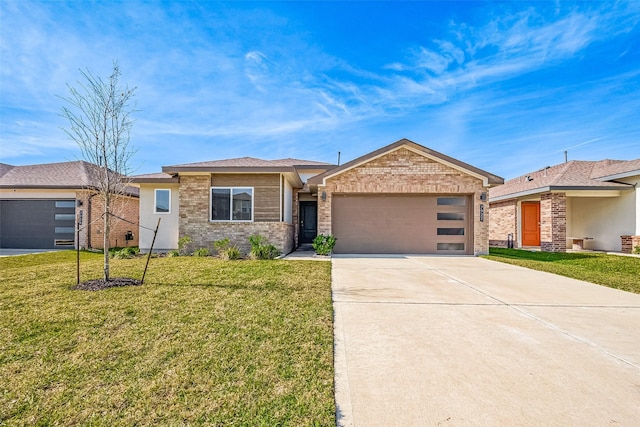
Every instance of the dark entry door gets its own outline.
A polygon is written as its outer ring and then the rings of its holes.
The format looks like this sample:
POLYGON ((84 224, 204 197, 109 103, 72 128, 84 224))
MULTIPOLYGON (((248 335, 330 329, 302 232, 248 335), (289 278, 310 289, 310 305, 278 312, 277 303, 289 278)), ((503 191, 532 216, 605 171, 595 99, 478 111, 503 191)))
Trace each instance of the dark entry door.
POLYGON ((317 236, 317 202, 313 201, 302 201, 300 204, 300 243, 312 243, 314 238, 317 236))

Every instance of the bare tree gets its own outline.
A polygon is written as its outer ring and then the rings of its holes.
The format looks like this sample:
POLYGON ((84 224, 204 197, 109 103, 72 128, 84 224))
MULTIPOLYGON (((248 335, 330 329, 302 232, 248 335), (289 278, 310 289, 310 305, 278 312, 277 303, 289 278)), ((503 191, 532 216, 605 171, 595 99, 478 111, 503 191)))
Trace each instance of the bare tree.
POLYGON ((88 69, 84 71, 80 70, 83 80, 77 82, 77 88, 67 84, 69 96, 61 98, 70 105, 62 108, 61 116, 69 120, 70 128, 64 130, 79 146, 83 159, 94 166, 93 171, 97 195, 102 199, 104 210, 103 214, 104 226, 104 280, 109 281, 109 253, 111 226, 114 214, 112 210, 116 199, 125 195, 129 187, 130 181, 127 177, 130 172, 130 161, 135 151, 129 148, 130 133, 133 123, 131 115, 135 110, 134 93, 136 88, 131 88, 119 84, 120 71, 117 62, 114 62, 112 72, 107 81, 93 75, 88 69))

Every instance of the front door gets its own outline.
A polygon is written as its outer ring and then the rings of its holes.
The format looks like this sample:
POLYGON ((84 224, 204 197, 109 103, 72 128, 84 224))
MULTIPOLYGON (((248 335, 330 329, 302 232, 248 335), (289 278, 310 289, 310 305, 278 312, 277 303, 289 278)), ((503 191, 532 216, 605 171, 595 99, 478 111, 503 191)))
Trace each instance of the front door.
POLYGON ((522 212, 522 246, 540 246, 540 202, 523 202, 521 206, 522 212))
POLYGON ((299 239, 300 243, 312 243, 314 238, 317 236, 317 201, 300 201, 300 222, 299 226, 300 232, 300 237, 299 239))

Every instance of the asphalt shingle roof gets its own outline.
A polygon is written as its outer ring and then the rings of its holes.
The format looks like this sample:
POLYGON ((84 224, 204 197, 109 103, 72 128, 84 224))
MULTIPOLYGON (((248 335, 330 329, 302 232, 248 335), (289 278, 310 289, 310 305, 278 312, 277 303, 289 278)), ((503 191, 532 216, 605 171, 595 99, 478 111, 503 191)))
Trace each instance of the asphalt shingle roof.
POLYGON ((536 190, 545 191, 550 188, 577 189, 627 189, 630 185, 598 179, 599 178, 627 172, 637 171, 640 176, 640 159, 626 161, 612 160, 590 161, 571 161, 525 174, 519 177, 505 181, 503 185, 490 189, 490 197, 494 199, 525 192, 535 193, 536 190))
POLYGON ((242 157, 238 158, 200 162, 168 166, 167 168, 183 168, 188 167, 203 168, 208 167, 212 168, 231 167, 259 167, 282 167, 305 166, 329 166, 328 163, 290 158, 273 160, 267 160, 250 157, 242 157))
MULTIPOLYGON (((0 164, 0 187, 5 188, 64 188, 73 189, 98 188, 98 183, 91 171, 94 165, 84 161, 73 161, 71 162, 66 162, 20 166, 16 166, 0 164)), ((138 189, 131 187, 128 192, 131 194, 138 194, 138 189)))

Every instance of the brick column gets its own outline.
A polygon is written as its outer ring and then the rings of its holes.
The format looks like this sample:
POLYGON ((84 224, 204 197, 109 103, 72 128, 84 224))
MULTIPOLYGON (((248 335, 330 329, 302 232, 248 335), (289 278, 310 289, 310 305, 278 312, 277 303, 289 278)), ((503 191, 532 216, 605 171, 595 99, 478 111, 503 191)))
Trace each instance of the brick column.
POLYGON ((640 235, 635 236, 631 235, 622 235, 621 238, 621 252, 629 254, 633 253, 635 247, 640 247, 640 235))
POLYGON ((545 193, 541 195, 540 209, 541 213, 541 250, 549 252, 566 252, 566 193, 545 193))

